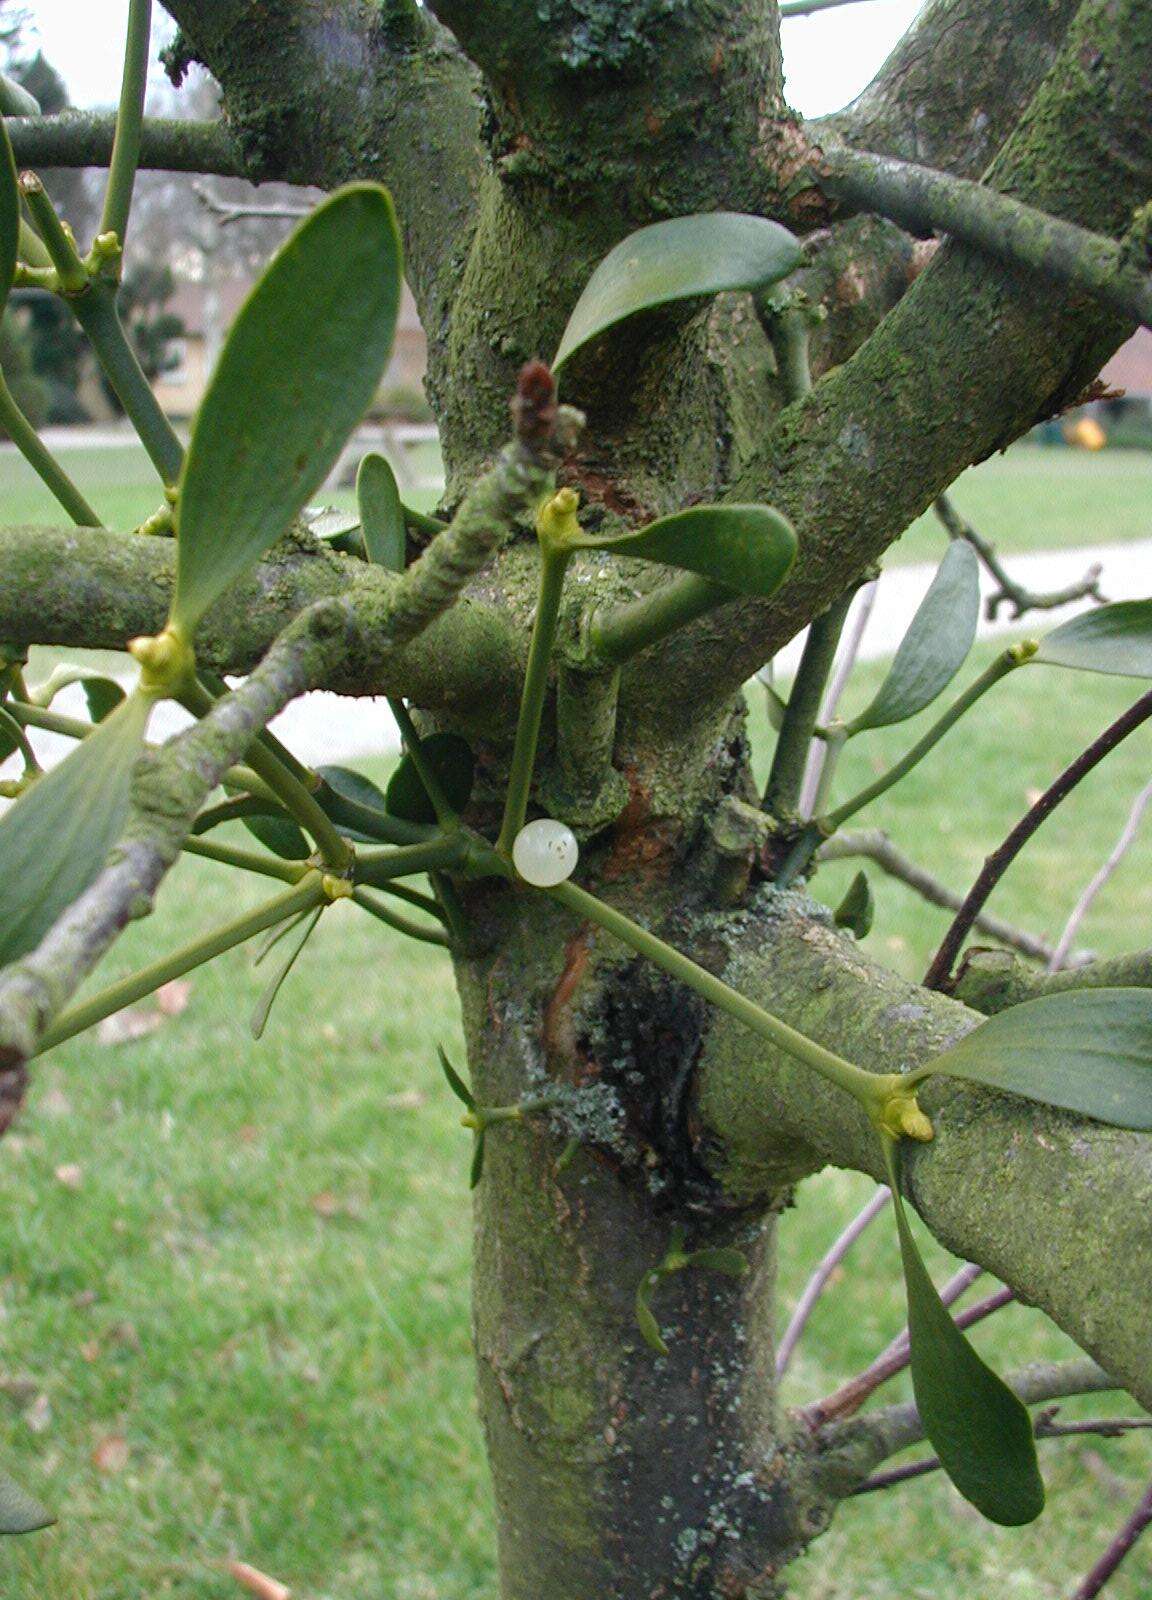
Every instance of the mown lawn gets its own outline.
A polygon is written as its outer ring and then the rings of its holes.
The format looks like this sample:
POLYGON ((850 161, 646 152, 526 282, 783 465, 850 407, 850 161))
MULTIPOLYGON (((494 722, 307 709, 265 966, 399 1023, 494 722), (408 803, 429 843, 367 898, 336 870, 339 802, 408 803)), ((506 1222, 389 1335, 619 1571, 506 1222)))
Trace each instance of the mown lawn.
MULTIPOLYGON (((254 1046, 245 1026, 262 978, 238 955, 195 974, 188 1010, 139 1043, 105 1047, 89 1036, 62 1047, 41 1064, 21 1127, 1 1145, 3 1266, 0 1270, 0 1463, 60 1511, 58 1527, 26 1540, 0 1542, 0 1593, 8 1600, 225 1600, 239 1592, 220 1564, 237 1555, 291 1583, 296 1600, 494 1600, 492 1535, 468 1347, 469 1145, 434 1063, 436 1041, 460 1050, 448 962, 342 906, 330 913, 286 986, 262 1044, 254 1046)), ((992 1530, 936 1478, 851 1506, 795 1572, 799 1600, 1064 1600, 1152 1471, 1152 1446, 1142 1437, 1043 1445, 1053 1506, 1034 1528, 992 1530)), ((1030 798, 1083 743, 1135 696, 1137 685, 1032 667, 999 687, 906 784, 862 815, 961 888, 1030 798)), ((1037 929, 1056 931, 1087 873, 1115 838, 1131 795, 1148 776, 1152 747, 1146 732, 1131 739, 1048 825, 996 895, 996 909, 1037 929)), ((812 1325, 789 1382, 789 1399, 810 1399, 868 1360, 903 1321, 894 1238, 886 1217, 866 1237, 812 1325)), ((153 919, 130 930, 99 978, 103 984, 267 892, 191 861, 170 882, 153 919)), ((813 1261, 869 1192, 857 1178, 830 1173, 804 1186, 782 1226, 785 1313, 813 1261)), ((1152 903, 1152 825, 1084 929, 1084 939, 1103 954, 1146 942, 1152 903)), ((880 915, 867 947, 902 971, 918 974, 947 919, 873 873, 880 915)), ((1014 1307, 980 1330, 980 1346, 1004 1366, 1070 1348, 1039 1314, 1014 1307)), ((861 738, 844 759, 838 797, 859 787, 916 736, 911 726, 861 738)), ((1152 1588, 1152 1546, 1134 1555, 1108 1592, 1118 1600, 1142 1600, 1152 1588)), ((855 868, 847 862, 821 872, 813 889, 834 904, 855 868)), ((751 718, 760 769, 768 749, 758 705, 751 718)), ((883 668, 868 666, 854 692, 862 702, 883 668)), ((1068 1416, 1107 1409, 1098 1401, 1068 1404, 1068 1416)))
MULTIPOLYGON (((58 451, 59 461, 109 527, 122 531, 135 527, 158 510, 163 502, 158 479, 142 447, 133 445, 117 447, 79 447, 58 451)), ((0 456, 0 514, 5 524, 37 523, 59 524, 64 516, 56 502, 24 460, 7 448, 0 456)), ((412 470, 422 479, 437 477, 441 470, 438 444, 418 445, 411 453, 412 470)), ((356 504, 353 488, 339 488, 317 497, 323 503, 350 510, 356 504)), ((438 498, 436 490, 418 489, 406 496, 416 509, 431 510, 438 498)))
MULTIPOLYGON (((951 499, 970 523, 1004 555, 1152 538, 1152 452, 1108 448, 1095 454, 1023 441, 963 474, 950 491, 951 499)), ((938 560, 947 536, 932 511, 917 519, 889 553, 888 564, 938 560)))

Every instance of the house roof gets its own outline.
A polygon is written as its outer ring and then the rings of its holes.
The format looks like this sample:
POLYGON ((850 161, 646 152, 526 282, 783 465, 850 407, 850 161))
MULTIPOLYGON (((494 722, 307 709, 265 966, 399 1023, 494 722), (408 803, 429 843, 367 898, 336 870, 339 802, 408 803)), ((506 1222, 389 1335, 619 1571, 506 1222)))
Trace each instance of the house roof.
POLYGON ((1152 398, 1152 331, 1141 327, 1127 343, 1120 348, 1102 370, 1101 377, 1112 388, 1122 389, 1132 398, 1152 398))

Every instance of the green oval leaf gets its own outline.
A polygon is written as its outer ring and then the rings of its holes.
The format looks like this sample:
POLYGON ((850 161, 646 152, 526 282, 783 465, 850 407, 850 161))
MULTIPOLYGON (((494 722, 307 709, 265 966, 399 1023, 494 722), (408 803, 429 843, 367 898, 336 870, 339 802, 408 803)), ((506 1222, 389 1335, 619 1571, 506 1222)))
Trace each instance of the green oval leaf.
POLYGON ((857 939, 865 938, 873 926, 875 911, 874 896, 866 873, 860 870, 853 879, 844 897, 834 913, 835 924, 852 932, 857 939))
POLYGON ((669 1351, 651 1307, 650 1302, 664 1275, 660 1269, 653 1269, 644 1275, 637 1288, 635 1299, 635 1315, 638 1328, 647 1345, 657 1353, 668 1356, 669 1351))
POLYGON ((742 1278, 750 1272, 750 1264, 746 1256, 736 1247, 706 1247, 691 1253, 685 1259, 685 1266, 717 1272, 735 1278, 742 1278))
POLYGON ((848 733, 891 725, 911 718, 937 698, 955 676, 967 658, 975 638, 980 607, 979 566, 975 552, 965 540, 953 540, 898 649, 883 684, 868 707, 848 724, 848 733))
POLYGON ((20 1535, 38 1531, 53 1524, 56 1519, 36 1500, 5 1474, 0 1474, 0 1535, 20 1535))
POLYGON ((1119 1127, 1152 1131, 1152 991, 1135 987, 1070 990, 1027 1001, 993 1016, 910 1077, 916 1082, 936 1072, 987 1085, 1119 1127))
POLYGON ((312 847, 298 824, 290 816, 269 812, 241 816, 244 827, 267 849, 282 859, 291 860, 305 860, 312 854, 312 847))
POLYGON ((23 86, 7 75, 0 74, 0 115, 7 117, 38 116, 42 114, 39 101, 23 86))
POLYGON ((97 674, 85 674, 81 679, 83 691, 91 719, 95 723, 103 722, 126 698, 124 689, 116 680, 97 674))
POLYGON ((357 499, 365 547, 369 561, 395 572, 403 572, 407 545, 404 513, 395 476, 386 458, 376 452, 364 456, 358 470, 356 482, 357 499))
POLYGON ((1072 618, 1042 639, 1037 653, 1031 658, 1034 663, 1056 665, 1115 675, 1152 678, 1152 598, 1105 605, 1072 618))
POLYGON ((469 1187, 474 1190, 479 1184, 483 1174, 486 1149, 486 1130, 480 1129, 475 1133, 473 1154, 469 1176, 469 1187))
POLYGON ((600 538, 590 534, 573 541, 574 546, 658 562, 688 570, 738 592, 766 597, 777 590, 793 564, 797 547, 795 533, 782 514, 764 505, 710 505, 693 507, 658 520, 637 531, 600 538))
POLYGON ((65 760, 35 781, 0 819, 0 966, 10 963, 34 949, 62 913, 82 894, 99 872, 127 817, 133 770, 142 745, 153 700, 136 691, 77 746, 65 760))
POLYGON ((347 838, 364 843, 395 842, 387 812, 387 803, 384 793, 369 779, 356 771, 339 766, 322 766, 315 769, 326 785, 316 795, 317 802, 347 838))
POLYGON ((267 1023, 271 1009, 282 986, 318 923, 324 907, 320 906, 311 911, 303 913, 297 924, 289 930, 290 934, 280 960, 267 987, 255 1006, 250 1022, 253 1037, 257 1040, 261 1038, 267 1023))
POLYGON ((289 528, 336 462, 342 446, 373 397, 391 348, 401 286, 401 248, 391 200, 380 186, 359 183, 333 193, 284 243, 251 293, 233 325, 198 416, 182 474, 178 512, 177 580, 172 619, 190 634, 207 608, 289 528))
POLYGON ((411 843, 425 837, 424 831, 388 814, 385 794, 363 774, 338 766, 322 766, 315 769, 325 784, 314 797, 343 835, 355 843, 411 843))
POLYGON ((671 302, 729 291, 760 289, 788 275, 800 265, 803 255, 798 241, 786 228, 760 217, 730 212, 713 212, 688 216, 644 227, 626 238, 599 263, 571 314, 552 365, 554 371, 592 339, 630 316, 671 302))
POLYGON ((13 283, 18 256, 20 221, 20 203, 16 165, 10 139, 6 128, 0 119, 0 315, 2 315, 13 283))
MULTIPOLYGON (((474 777, 474 758, 468 742, 454 732, 432 733, 420 741, 422 755, 439 781, 447 802, 457 814, 464 812, 471 795, 474 777)), ((430 824, 436 821, 435 811, 410 756, 404 755, 388 785, 386 797, 387 809, 394 817, 415 823, 430 824)))
POLYGON ((1046 1495, 1038 1466, 1031 1419, 1022 1402, 978 1356, 943 1305, 917 1248, 900 1193, 895 1151, 890 1140, 884 1140, 906 1284, 911 1376, 917 1407, 926 1432, 953 1484, 987 1519, 1012 1527, 1033 1521, 1043 1509, 1046 1495))
POLYGON ((461 1101, 468 1110, 474 1111, 476 1107, 476 1101, 471 1091, 452 1065, 442 1047, 437 1046, 438 1056, 441 1067, 450 1089, 457 1099, 461 1101))

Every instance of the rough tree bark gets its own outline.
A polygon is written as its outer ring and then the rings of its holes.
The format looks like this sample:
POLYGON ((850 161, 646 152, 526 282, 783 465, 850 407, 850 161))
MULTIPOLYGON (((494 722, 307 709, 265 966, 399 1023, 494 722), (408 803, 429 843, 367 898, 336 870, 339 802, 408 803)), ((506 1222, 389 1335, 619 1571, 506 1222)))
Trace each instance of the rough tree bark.
MULTIPOLYGON (((583 834, 585 879, 630 914, 834 1049, 880 1072, 924 1059, 980 1019, 961 1002, 918 990, 872 964, 805 899, 758 883, 736 897, 710 823, 725 796, 751 796, 739 690, 744 678, 858 578, 959 472, 1075 397, 1130 330, 1114 316, 947 242, 913 285, 910 241, 890 225, 841 218, 820 149, 839 140, 970 176, 1113 238, 1152 191, 1152 15, 1141 0, 933 1, 867 95, 841 116, 805 129, 784 103, 775 0, 436 0, 423 12, 408 0, 167 0, 182 29, 179 55, 200 57, 222 82, 229 125, 220 160, 253 176, 325 184, 374 175, 393 187, 430 350, 452 501, 505 438, 507 398, 521 362, 551 351, 590 268, 629 229, 670 215, 718 208, 760 212, 822 235, 807 281, 831 310, 816 367, 840 363, 803 402, 787 407, 764 330, 746 297, 676 312, 624 333, 564 394, 589 411, 587 443, 573 470, 594 521, 625 524, 708 497, 778 503, 802 536, 797 574, 774 600, 726 605, 625 668, 611 764, 575 792, 553 716, 546 725, 536 795, 583 834)), ((863 1432, 838 1453, 776 1409, 773 1369, 774 1219, 796 1183, 828 1162, 877 1172, 875 1140, 837 1097, 684 990, 540 897, 489 882, 466 890, 475 945, 455 960, 472 1071, 480 1102, 503 1105, 550 1079, 577 1089, 568 1111, 584 1141, 571 1163, 557 1167, 565 1138, 545 1121, 494 1136, 476 1203, 475 1330, 482 1412, 496 1492, 504 1600, 772 1599, 784 1593, 785 1570, 877 1460, 863 1432), (656 1304, 670 1352, 659 1357, 639 1339, 632 1298, 679 1224, 697 1244, 738 1244, 755 1266, 744 1281, 688 1270, 664 1281, 656 1304)), ((912 1195, 938 1237, 1042 1307, 1146 1404, 1152 1396, 1142 1288, 1152 1261, 1144 1218, 1152 1191, 1149 1141, 954 1087, 929 1096, 938 1136, 912 1163, 912 1195)), ((526 540, 504 550, 453 611, 399 654, 373 644, 394 579, 295 543, 209 618, 203 654, 218 669, 247 670, 285 623, 310 601, 339 595, 357 624, 324 681, 348 694, 405 693, 433 724, 461 729, 478 748, 483 779, 470 820, 487 827, 496 815, 534 596, 535 552, 526 540)), ((110 646, 162 623, 172 561, 162 542, 41 528, 0 533, 0 639, 110 646)), ((588 559, 600 601, 671 581, 650 569, 608 578, 588 559)), ((577 652, 575 610, 561 651, 577 652)))

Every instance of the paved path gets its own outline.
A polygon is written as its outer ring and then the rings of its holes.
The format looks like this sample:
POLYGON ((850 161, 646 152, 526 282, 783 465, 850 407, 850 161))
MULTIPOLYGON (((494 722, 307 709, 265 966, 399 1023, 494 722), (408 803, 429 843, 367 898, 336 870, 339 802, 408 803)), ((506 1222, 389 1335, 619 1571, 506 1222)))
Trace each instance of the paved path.
MULTIPOLYGON (((272 723, 275 731, 300 758, 313 766, 396 751, 400 740, 384 699, 354 702, 320 691, 303 697, 272 723)), ((1141 598, 1152 595, 1152 540, 1014 557, 1006 563, 1013 579, 1036 589, 1060 588, 1077 580, 1094 561, 1104 564, 1103 589, 1110 600, 1141 598)), ((935 569, 928 565, 891 568, 882 578, 861 654, 867 660, 892 654, 931 581, 935 569)), ((187 720, 178 708, 166 706, 153 718, 152 737, 165 737, 187 720)), ((1056 612, 1032 615, 1031 626, 1038 632, 1086 607, 1084 601, 1056 612)), ((47 760, 56 759, 70 747, 69 741, 38 733, 35 741, 47 760)), ((73 688, 57 697, 56 708, 72 715, 85 715, 81 691, 73 688)), ((1003 613, 996 625, 981 621, 980 636, 1024 631, 1030 623, 1010 622, 1003 613)), ((801 648, 798 640, 784 652, 778 663, 785 674, 793 669, 801 648)), ((985 594, 996 587, 986 574, 982 578, 985 594)), ((13 760, 2 769, 6 776, 18 766, 13 760)))
MULTIPOLYGON (((1101 590, 1109 601, 1152 597, 1152 538, 1139 541, 1006 557, 1004 566, 1013 580, 1036 592, 1065 588, 1079 581, 1094 562, 1102 565, 1101 590)), ((877 659, 893 653, 932 580, 936 568, 928 564, 889 568, 882 576, 860 654, 863 659, 877 659)), ((997 623, 988 623, 982 612, 978 637, 1045 632, 1080 611, 1091 607, 1092 602, 1082 601, 1050 612, 1035 612, 1023 619, 1011 620, 1009 607, 1002 608, 997 623)), ((803 642, 797 639, 778 657, 778 665, 785 675, 795 669, 803 642)), ((995 581, 981 568, 982 594, 986 596, 997 589, 995 581)))

